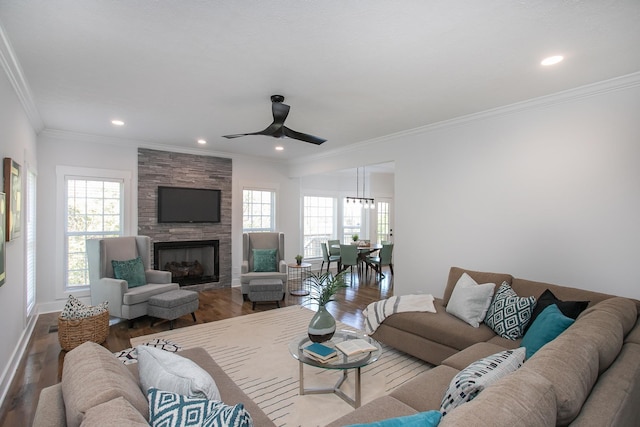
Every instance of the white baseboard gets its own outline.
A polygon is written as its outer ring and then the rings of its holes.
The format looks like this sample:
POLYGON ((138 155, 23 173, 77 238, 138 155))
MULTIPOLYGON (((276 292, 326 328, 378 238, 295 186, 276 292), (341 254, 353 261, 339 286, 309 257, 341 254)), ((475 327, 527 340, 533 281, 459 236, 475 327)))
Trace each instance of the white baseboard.
POLYGON ((13 352, 6 367, 5 368, 0 379, 0 406, 2 406, 18 368, 34 329, 38 318, 37 314, 30 317, 25 328, 24 329, 16 347, 13 352))

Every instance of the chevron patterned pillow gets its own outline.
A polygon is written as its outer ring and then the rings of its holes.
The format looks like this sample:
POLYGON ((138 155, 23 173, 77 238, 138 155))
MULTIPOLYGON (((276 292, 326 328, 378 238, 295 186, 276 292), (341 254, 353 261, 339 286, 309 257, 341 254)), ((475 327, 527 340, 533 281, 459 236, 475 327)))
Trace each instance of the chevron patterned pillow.
POLYGON ((194 426, 215 427, 235 426, 240 427, 253 427, 253 422, 249 414, 241 403, 231 406, 219 401, 188 397, 174 393, 159 390, 151 387, 147 394, 150 413, 149 424, 154 427, 190 427, 194 426))
POLYGON ((485 324, 490 327, 500 336, 508 339, 515 340, 522 337, 524 329, 531 318, 534 309, 536 305, 536 298, 532 296, 530 297, 519 297, 507 282, 503 282, 495 294, 484 319, 485 324))

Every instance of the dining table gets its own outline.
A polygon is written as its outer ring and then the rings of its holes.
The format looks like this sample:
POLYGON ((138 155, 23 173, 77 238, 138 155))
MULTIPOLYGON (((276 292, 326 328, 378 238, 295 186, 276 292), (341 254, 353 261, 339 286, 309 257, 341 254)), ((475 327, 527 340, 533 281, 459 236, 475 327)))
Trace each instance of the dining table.
MULTIPOLYGON (((381 249, 382 249, 382 244, 376 243, 371 243, 367 245, 358 244, 358 272, 360 272, 362 265, 366 263, 366 258, 373 253, 381 249)), ((331 248, 340 249, 340 244, 336 245, 331 245, 331 248)))

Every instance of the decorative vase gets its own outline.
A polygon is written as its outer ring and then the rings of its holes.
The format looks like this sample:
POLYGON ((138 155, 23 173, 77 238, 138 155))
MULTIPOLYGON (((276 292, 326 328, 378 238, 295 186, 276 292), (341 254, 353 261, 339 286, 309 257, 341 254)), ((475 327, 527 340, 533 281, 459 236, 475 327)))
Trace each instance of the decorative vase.
POLYGON ((333 336, 336 330, 336 323, 335 319, 330 312, 325 309, 327 308, 323 305, 319 306, 318 310, 310 321, 308 328, 308 335, 311 341, 320 343, 330 340, 333 336))

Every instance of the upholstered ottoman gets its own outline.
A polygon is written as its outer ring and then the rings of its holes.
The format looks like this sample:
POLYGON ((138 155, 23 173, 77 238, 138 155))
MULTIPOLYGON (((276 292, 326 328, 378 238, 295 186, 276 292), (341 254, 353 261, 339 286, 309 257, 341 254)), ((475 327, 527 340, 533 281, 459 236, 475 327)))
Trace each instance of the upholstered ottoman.
POLYGON ((284 296, 284 288, 283 281, 279 279, 252 279, 249 284, 249 291, 248 298, 253 304, 251 308, 255 310, 256 302, 275 302, 278 308, 280 307, 279 302, 284 296))
MULTIPOLYGON (((179 289, 152 296, 148 300, 148 305, 147 314, 153 317, 170 321, 170 329, 173 329, 173 320, 187 314, 191 313, 194 322, 196 321, 195 312, 198 308, 199 304, 198 293, 193 291, 183 290, 179 289)), ((150 323, 152 327, 154 322, 150 323)))

